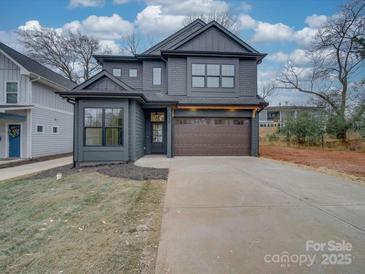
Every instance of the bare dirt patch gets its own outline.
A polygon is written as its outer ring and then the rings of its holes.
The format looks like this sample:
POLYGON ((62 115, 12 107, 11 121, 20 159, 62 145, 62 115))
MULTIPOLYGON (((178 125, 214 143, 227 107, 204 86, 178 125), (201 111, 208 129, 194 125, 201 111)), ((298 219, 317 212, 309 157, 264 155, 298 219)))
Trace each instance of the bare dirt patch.
POLYGON ((162 169, 143 167, 137 166, 132 163, 115 164, 84 167, 73 168, 72 165, 68 165, 44 171, 31 177, 34 179, 40 179, 50 177, 55 177, 57 173, 62 173, 63 176, 67 176, 73 174, 85 171, 90 172, 94 171, 113 177, 126 178, 134 180, 167 180, 168 174, 168 169, 162 169))
POLYGON ((339 172, 355 176, 360 178, 365 179, 365 153, 360 152, 340 151, 334 151, 324 150, 317 148, 296 148, 277 146, 260 145, 260 155, 272 159, 285 161, 317 168, 325 168, 339 172))

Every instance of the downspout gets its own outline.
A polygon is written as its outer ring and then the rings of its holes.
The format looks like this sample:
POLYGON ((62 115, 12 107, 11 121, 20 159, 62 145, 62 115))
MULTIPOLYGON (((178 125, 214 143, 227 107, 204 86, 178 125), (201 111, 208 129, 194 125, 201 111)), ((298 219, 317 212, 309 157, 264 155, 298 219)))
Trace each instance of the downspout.
MULTIPOLYGON (((75 101, 74 101, 69 98, 67 98, 66 101, 71 104, 73 105, 73 137, 73 168, 77 167, 76 166, 75 152, 76 144, 75 146, 76 139, 75 137, 76 133, 75 129, 76 119, 76 105, 75 101)), ((65 98, 64 96, 63 98, 65 98)))

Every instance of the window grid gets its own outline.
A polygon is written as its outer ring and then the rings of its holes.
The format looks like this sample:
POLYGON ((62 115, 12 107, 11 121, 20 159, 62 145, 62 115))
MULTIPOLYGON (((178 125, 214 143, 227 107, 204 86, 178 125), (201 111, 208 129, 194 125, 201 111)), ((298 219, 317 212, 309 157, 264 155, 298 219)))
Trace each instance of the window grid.
POLYGON ((92 107, 88 108, 84 108, 84 146, 123 146, 123 135, 124 117, 123 108, 101 108, 92 107), (92 117, 94 113, 96 116, 92 117), (94 140, 91 138, 96 138, 94 140), (89 114, 89 117, 86 116, 89 114), (118 116, 114 115, 118 114, 118 116))
POLYGON ((192 77, 191 84, 192 88, 235 88, 235 66, 232 64, 210 64, 192 63, 192 77))
POLYGON ((17 104, 18 102, 18 82, 14 82, 8 81, 10 82, 6 82, 6 103, 9 104, 17 104))

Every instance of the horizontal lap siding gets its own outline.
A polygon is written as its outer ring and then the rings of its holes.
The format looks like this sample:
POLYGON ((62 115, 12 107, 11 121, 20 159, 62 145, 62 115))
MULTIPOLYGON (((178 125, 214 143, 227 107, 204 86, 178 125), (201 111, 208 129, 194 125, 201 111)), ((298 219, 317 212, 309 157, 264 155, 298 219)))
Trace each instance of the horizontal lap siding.
POLYGON ((117 78, 128 85, 134 89, 142 89, 142 82, 143 76, 142 65, 141 63, 131 62, 109 62, 105 61, 102 68, 112 74, 113 72, 113 68, 117 69, 121 69, 121 77, 117 76, 116 78, 117 78), (137 77, 129 77, 129 71, 130 67, 132 69, 137 69, 137 77))
POLYGON ((137 159, 143 156, 144 154, 144 150, 145 130, 145 123, 144 114, 143 110, 139 104, 137 102, 136 106, 135 121, 135 159, 137 159))
POLYGON ((32 116, 32 157, 37 157, 58 154, 67 153, 72 152, 73 148, 72 137, 73 139, 73 115, 61 112, 44 109, 36 107, 31 110, 32 116), (36 130, 37 125, 44 125, 44 133, 37 133, 36 130), (57 126, 59 131, 56 135, 52 133, 52 126, 57 126))
POLYGON ((256 96, 257 92, 257 65, 255 60, 240 60, 239 63, 239 95, 242 96, 256 96))

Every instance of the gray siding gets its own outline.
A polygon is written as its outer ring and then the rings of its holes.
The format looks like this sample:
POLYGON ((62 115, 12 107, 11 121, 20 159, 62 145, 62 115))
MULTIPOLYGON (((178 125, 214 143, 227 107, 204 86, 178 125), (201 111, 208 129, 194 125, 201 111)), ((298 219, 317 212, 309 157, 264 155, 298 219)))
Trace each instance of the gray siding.
POLYGON ((145 128, 145 123, 144 112, 140 104, 139 104, 134 100, 130 100, 129 117, 130 124, 129 137, 129 159, 133 161, 136 160, 144 155, 145 128))
POLYGON ((240 60, 239 63, 239 92, 240 96, 256 96, 257 92, 257 65, 255 60, 240 60))
POLYGON ((18 104, 29 104, 30 100, 30 91, 29 85, 30 85, 28 76, 20 74, 20 68, 3 54, 0 52, 0 104, 6 104, 6 81, 14 81, 18 82, 18 104))
POLYGON ((72 113, 68 113, 44 109, 36 107, 31 110, 32 128, 32 157, 37 157, 57 154, 68 153, 73 151, 72 143, 73 129, 73 117, 72 113), (37 133, 36 130, 37 125, 44 125, 44 133, 37 133), (59 133, 52 133, 52 127, 57 125, 59 133))
POLYGON ((121 70, 121 76, 116 78, 118 78, 119 79, 131 87, 135 89, 142 89, 142 81, 143 75, 142 64, 137 62, 104 62, 103 67, 103 69, 107 71, 112 74, 113 67, 114 68, 122 69, 121 70), (129 77, 129 68, 133 68, 137 69, 137 77, 129 77))
POLYGON ((184 39, 201 28, 202 28, 202 25, 198 24, 196 24, 183 32, 179 35, 175 37, 166 43, 165 43, 159 47, 158 47, 153 51, 149 54, 159 55, 161 50, 165 50, 170 48, 175 44, 184 39))
POLYGON ((243 52, 247 53, 248 51, 225 34, 217 28, 213 27, 205 31, 186 43, 177 48, 178 50, 201 51, 206 51, 227 52, 243 52))
POLYGON ((88 86, 83 89, 86 90, 91 90, 108 91, 118 91, 122 89, 124 89, 106 77, 101 77, 101 78, 94 82, 88 86))
POLYGON ((129 161, 129 104, 128 99, 116 99, 112 100, 108 99, 104 99, 102 100, 79 100, 77 109, 77 113, 78 117, 76 119, 78 120, 77 127, 77 131, 78 129, 76 148, 78 149, 77 154, 77 160, 81 162, 86 162, 113 161, 129 161), (95 147, 89 146, 84 146, 84 123, 83 116, 84 108, 88 107, 108 107, 123 108, 124 112, 124 126, 123 139, 124 143, 123 146, 110 147, 100 146, 95 147))
POLYGON ((259 115, 256 114, 254 118, 251 119, 251 156, 259 156, 259 115))
POLYGON ((239 70, 239 58, 213 58, 205 57, 207 58, 188 57, 187 62, 187 92, 188 96, 205 97, 237 97, 239 94, 239 77, 240 79, 239 70), (234 88, 192 88, 192 82, 191 84, 192 74, 191 70, 192 66, 192 63, 216 64, 233 64, 235 67, 235 79, 234 88))
POLYGON ((166 91, 167 87, 167 80, 166 67, 165 62, 161 61, 143 61, 143 89, 145 92, 152 91, 166 91), (161 68, 162 79, 161 80, 161 85, 159 86, 154 86, 152 81, 153 73, 153 68, 161 68))
POLYGON ((136 128, 135 135, 136 144, 135 149, 135 159, 137 159, 143 156, 144 154, 144 149, 145 143, 144 145, 145 135, 145 123, 144 112, 142 108, 139 104, 136 104, 136 121, 135 130, 136 128))
POLYGON ((171 95, 186 95, 187 93, 187 59, 185 58, 179 58, 171 57, 169 58, 168 59, 167 67, 168 85, 168 94, 171 95))

